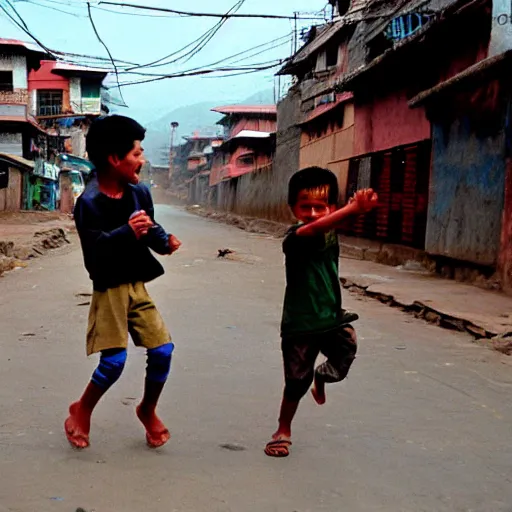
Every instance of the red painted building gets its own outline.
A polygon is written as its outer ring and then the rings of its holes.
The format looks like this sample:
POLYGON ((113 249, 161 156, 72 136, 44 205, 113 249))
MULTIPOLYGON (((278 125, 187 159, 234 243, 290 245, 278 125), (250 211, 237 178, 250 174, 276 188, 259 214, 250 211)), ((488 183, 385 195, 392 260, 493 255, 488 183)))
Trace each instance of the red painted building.
POLYGON ((484 10, 477 16, 466 14, 470 11, 462 0, 444 0, 438 4, 431 1, 416 9, 407 4, 389 16, 373 22, 382 6, 377 2, 371 4, 365 15, 368 19, 362 38, 368 58, 363 66, 350 66, 354 70, 347 74, 336 87, 336 91, 351 91, 354 95, 354 153, 349 166, 348 195, 360 188, 373 187, 380 195, 380 204, 378 209, 351 227, 347 233, 385 242, 406 245, 421 249, 426 249, 426 240, 432 155, 432 126, 423 104, 411 109, 409 101, 422 91, 458 73, 486 56, 490 28, 484 10))
POLYGON ((277 123, 277 110, 275 105, 265 106, 235 105, 211 109, 225 116, 217 123, 224 127, 225 142, 215 150, 210 178, 210 186, 214 186, 220 183, 266 167, 271 164, 275 146, 275 135, 277 123))
POLYGON ((107 72, 93 68, 47 60, 41 62, 41 67, 37 70, 32 70, 28 77, 28 87, 32 114, 37 118, 51 118, 76 114, 81 115, 99 115, 101 111, 101 89, 102 83, 106 76, 107 72))

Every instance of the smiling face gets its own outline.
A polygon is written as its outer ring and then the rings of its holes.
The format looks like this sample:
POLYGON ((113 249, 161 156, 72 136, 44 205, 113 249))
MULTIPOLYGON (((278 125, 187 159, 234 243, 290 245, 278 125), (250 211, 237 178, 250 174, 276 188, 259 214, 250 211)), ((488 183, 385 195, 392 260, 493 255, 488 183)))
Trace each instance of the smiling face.
POLYGON ((128 152, 124 158, 120 158, 116 155, 110 155, 108 159, 112 174, 116 179, 125 184, 139 184, 139 175, 144 164, 145 164, 144 151, 141 145, 141 141, 135 141, 132 149, 128 152))
POLYGON ((321 186, 316 188, 301 190, 298 195, 296 202, 292 208, 292 211, 295 217, 300 221, 306 224, 313 222, 335 211, 336 207, 337 206, 329 204, 329 186, 321 186))

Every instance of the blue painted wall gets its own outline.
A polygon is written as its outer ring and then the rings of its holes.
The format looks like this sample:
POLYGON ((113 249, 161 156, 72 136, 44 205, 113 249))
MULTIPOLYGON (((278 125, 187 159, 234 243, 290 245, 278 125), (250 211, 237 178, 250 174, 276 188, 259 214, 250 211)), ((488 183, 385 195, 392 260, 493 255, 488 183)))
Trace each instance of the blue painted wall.
POLYGON ((433 148, 430 193, 426 240, 426 251, 432 254, 445 256, 478 264, 494 266, 497 262, 500 242, 501 220, 504 203, 505 161, 505 136, 503 131, 491 136, 477 136, 465 118, 456 120, 447 126, 433 123, 432 128, 433 148))

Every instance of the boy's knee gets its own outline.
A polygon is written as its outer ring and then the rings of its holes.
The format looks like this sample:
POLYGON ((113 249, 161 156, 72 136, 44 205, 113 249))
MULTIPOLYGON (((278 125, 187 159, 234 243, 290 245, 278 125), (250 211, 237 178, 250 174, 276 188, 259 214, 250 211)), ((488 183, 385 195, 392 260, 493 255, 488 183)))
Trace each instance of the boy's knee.
POLYGON ((127 357, 127 353, 126 349, 115 349, 111 350, 102 351, 99 364, 92 376, 92 380, 96 385, 105 390, 109 389, 120 377, 124 369, 127 357))
POLYGON ((162 383, 166 381, 170 372, 172 358, 172 354, 174 350, 174 343, 167 343, 156 348, 147 350, 147 368, 146 375, 149 380, 162 383))

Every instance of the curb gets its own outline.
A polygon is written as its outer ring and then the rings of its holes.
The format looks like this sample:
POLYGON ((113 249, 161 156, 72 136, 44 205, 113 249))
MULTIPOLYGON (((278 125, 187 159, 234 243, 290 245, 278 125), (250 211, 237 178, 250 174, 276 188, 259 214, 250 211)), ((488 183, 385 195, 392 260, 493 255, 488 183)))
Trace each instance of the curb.
POLYGON ((466 319, 454 317, 432 307, 424 304, 420 301, 415 301, 411 304, 405 304, 395 299, 394 296, 379 292, 373 292, 368 290, 369 286, 364 286, 357 283, 341 276, 340 280, 342 287, 350 292, 366 296, 376 300, 390 307, 396 308, 406 313, 413 315, 417 318, 422 319, 429 323, 445 329, 461 332, 468 334, 478 341, 491 341, 492 348, 507 355, 512 355, 512 333, 508 332, 503 333, 493 332, 466 319))

